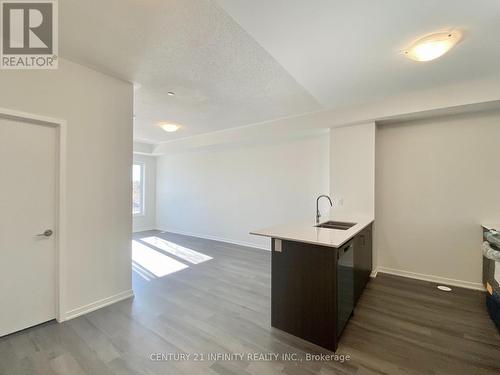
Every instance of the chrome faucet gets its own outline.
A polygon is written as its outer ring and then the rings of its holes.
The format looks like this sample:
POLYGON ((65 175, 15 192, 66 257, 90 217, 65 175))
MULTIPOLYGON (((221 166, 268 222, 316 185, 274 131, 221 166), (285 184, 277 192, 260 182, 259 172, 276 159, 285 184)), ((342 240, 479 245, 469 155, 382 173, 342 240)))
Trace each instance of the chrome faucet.
POLYGON ((317 198, 316 205, 316 224, 319 224, 320 219, 321 215, 319 210, 319 206, 318 206, 320 198, 322 198, 323 197, 328 199, 331 207, 333 207, 333 205, 332 201, 329 196, 325 195, 321 195, 317 198))

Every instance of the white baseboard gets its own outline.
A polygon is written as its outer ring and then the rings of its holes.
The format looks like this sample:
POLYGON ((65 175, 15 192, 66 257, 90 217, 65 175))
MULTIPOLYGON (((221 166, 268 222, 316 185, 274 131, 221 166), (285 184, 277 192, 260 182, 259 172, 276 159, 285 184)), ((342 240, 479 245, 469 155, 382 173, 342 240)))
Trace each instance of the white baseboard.
POLYGON ((134 228, 132 232, 133 233, 138 233, 146 231, 156 230, 156 228, 154 227, 140 227, 138 228, 134 228))
MULTIPOLYGON (((476 290, 484 291, 485 289, 482 283, 478 283, 459 280, 430 275, 395 269, 384 267, 378 267, 372 271, 370 277, 372 278, 376 278, 378 273, 385 273, 393 275, 415 279, 459 287, 476 290)), ((263 250, 270 251, 270 247, 263 247, 255 244, 218 237, 213 236, 201 235, 195 233, 182 231, 176 231, 164 229, 157 229, 166 232, 200 238, 238 245, 263 250)))
POLYGON ((224 238, 214 236, 202 235, 190 232, 181 231, 175 230, 162 229, 158 229, 159 230, 165 232, 182 235, 194 237, 211 240, 232 244, 248 247, 254 248, 256 249, 270 251, 270 247, 265 247, 261 245, 257 245, 252 243, 224 238))
POLYGON ((400 270, 384 267, 378 267, 376 271, 380 273, 385 273, 393 275, 426 281, 440 284, 453 286, 476 290, 484 291, 485 289, 482 283, 478 283, 447 278, 438 276, 417 273, 408 271, 400 270))
POLYGON ((133 290, 131 289, 100 300, 94 302, 66 312, 62 320, 60 321, 66 321, 99 309, 104 307, 126 299, 130 298, 134 296, 133 290))

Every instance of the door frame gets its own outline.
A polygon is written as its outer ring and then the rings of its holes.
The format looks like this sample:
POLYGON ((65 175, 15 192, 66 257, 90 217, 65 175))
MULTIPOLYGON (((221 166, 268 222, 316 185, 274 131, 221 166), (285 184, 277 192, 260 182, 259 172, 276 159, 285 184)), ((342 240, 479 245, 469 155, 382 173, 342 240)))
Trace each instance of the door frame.
POLYGON ((50 126, 56 129, 57 133, 57 145, 56 180, 56 223, 55 260, 54 258, 56 272, 54 285, 56 298, 55 303, 56 319, 59 323, 65 320, 65 306, 66 298, 64 280, 66 280, 64 267, 66 251, 66 141, 67 122, 64 120, 2 108, 0 106, 0 118, 10 120, 15 120, 37 125, 50 126))

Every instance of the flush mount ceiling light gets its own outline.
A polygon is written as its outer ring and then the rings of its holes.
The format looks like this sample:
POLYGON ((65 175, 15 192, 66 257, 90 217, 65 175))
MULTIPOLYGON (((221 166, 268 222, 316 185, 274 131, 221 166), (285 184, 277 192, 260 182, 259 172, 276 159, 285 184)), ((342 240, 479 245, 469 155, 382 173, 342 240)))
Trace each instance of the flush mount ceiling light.
POLYGON ((461 33, 456 30, 449 32, 445 32, 428 35, 416 41, 407 49, 403 52, 407 57, 413 60, 423 62, 433 60, 443 55, 447 52, 459 42, 461 38, 461 33))
POLYGON ((176 132, 178 129, 179 131, 180 126, 176 124, 164 122, 162 123, 159 124, 159 125, 164 131, 169 132, 176 132))
POLYGON ((176 95, 175 92, 170 91, 166 94, 170 96, 175 96, 176 95))

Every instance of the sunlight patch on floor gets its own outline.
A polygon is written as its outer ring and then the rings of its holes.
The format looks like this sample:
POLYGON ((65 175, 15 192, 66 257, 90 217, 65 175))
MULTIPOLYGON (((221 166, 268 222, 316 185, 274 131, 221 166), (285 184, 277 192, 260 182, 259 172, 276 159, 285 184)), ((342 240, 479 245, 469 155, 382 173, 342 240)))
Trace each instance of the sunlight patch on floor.
POLYGON ((136 265, 132 268, 142 277, 147 279, 149 273, 157 277, 162 277, 181 270, 188 268, 188 266, 176 260, 137 241, 133 240, 132 243, 132 260, 136 265))
POLYGON ((138 275, 148 282, 157 277, 149 273, 144 271, 144 269, 134 262, 132 262, 132 270, 138 275))
POLYGON ((199 252, 179 245, 156 236, 141 238, 141 241, 145 242, 159 249, 169 253, 177 257, 194 264, 197 264, 213 259, 213 258, 205 254, 199 252))

